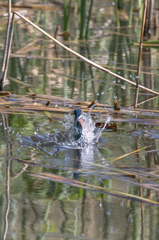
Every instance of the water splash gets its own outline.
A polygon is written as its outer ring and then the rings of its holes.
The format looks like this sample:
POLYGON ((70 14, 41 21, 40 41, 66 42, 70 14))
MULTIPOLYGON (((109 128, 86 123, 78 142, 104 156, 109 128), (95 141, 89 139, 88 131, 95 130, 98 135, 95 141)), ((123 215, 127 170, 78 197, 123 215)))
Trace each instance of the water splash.
POLYGON ((81 136, 77 141, 75 138, 75 136, 79 133, 79 129, 74 125, 74 118, 71 116, 70 115, 66 116, 63 124, 64 131, 61 131, 57 130, 55 134, 55 139, 57 144, 62 145, 66 147, 77 147, 77 148, 89 146, 97 143, 100 137, 108 122, 110 121, 111 117, 108 117, 105 121, 104 127, 97 129, 96 130, 95 123, 92 119, 90 114, 88 113, 82 113, 77 120, 79 121, 82 127, 82 131, 81 136))
POLYGON ((76 125, 74 121, 74 116, 71 115, 71 114, 64 116, 64 120, 63 122, 60 131, 59 129, 55 130, 55 134, 39 135, 23 136, 19 136, 19 139, 22 143, 31 145, 35 145, 39 147, 48 147, 55 146, 55 145, 60 147, 71 148, 77 149, 87 147, 93 145, 97 143, 106 125, 110 120, 112 118, 108 117, 105 121, 104 127, 96 129, 95 124, 95 123, 92 119, 90 114, 88 113, 83 113, 78 117, 77 121, 79 121, 82 127, 82 131, 80 134, 81 137, 77 140, 75 136, 79 133, 79 129, 76 125))

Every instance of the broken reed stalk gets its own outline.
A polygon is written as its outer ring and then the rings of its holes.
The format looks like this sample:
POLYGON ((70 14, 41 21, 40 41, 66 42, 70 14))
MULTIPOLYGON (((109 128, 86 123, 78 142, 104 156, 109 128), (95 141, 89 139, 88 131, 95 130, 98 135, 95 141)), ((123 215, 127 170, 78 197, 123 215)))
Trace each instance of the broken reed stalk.
POLYGON ((4 87, 4 82, 7 74, 8 66, 10 55, 12 40, 13 36, 14 22, 14 14, 13 12, 12 16, 10 28, 9 39, 8 43, 7 54, 5 63, 5 67, 3 77, 3 85, 4 87))
MULTIPOLYGON (((138 102, 137 106, 138 104, 138 106, 145 103, 155 99, 159 96, 155 96, 150 98, 149 98, 140 102, 138 102)), ((130 106, 131 108, 131 105, 130 106)), ((133 108, 133 105, 132 106, 133 108)))
MULTIPOLYGON (((136 83, 133 82, 121 76, 116 74, 101 66, 88 59, 85 57, 84 57, 78 53, 67 47, 60 42, 56 39, 43 30, 39 27, 26 18, 20 14, 18 12, 14 11, 15 14, 27 22, 38 30, 45 35, 51 39, 56 43, 67 51, 68 51, 73 54, 75 55, 84 61, 99 69, 104 72, 109 73, 111 75, 128 83, 136 86, 136 83)), ((143 90, 150 92, 156 95, 159 95, 159 93, 150 89, 147 88, 141 85, 139 85, 137 86, 143 90)))
POLYGON ((2 69, 0 79, 0 91, 3 91, 4 79, 5 79, 4 75, 6 67, 6 62, 8 51, 8 43, 10 34, 11 20, 12 15, 11 10, 11 0, 8 0, 8 20, 7 29, 5 41, 5 45, 3 58, 2 69))
POLYGON ((144 8, 143 13, 142 26, 141 30, 140 43, 139 49, 138 62, 137 74, 136 81, 136 88, 135 97, 134 108, 137 108, 138 97, 139 87, 140 86, 139 83, 140 72, 141 64, 142 47, 143 43, 143 38, 145 23, 146 16, 147 4, 147 0, 144 0, 144 8))

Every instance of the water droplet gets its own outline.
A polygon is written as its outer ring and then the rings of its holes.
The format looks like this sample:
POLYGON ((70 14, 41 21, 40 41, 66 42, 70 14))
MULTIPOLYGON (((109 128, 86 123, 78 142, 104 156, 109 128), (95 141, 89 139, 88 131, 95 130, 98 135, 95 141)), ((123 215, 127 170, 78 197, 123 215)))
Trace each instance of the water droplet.
POLYGON ((111 212, 110 211, 106 211, 106 215, 110 216, 111 214, 111 212))
POLYGON ((126 85, 123 85, 121 88, 125 90, 126 89, 126 85))

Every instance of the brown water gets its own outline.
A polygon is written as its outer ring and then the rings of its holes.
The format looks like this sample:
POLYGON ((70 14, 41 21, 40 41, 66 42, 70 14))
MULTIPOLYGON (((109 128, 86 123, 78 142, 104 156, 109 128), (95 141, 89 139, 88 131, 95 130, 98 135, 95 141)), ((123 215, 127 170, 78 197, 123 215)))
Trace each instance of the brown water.
MULTIPOLYGON (((124 121, 118 121, 118 132, 104 131, 99 140, 98 145, 80 149, 68 148, 53 145, 43 146, 32 144, 24 144, 19 141, 19 135, 25 136, 54 134, 57 129, 62 130, 63 115, 54 115, 55 119, 51 122, 41 113, 35 116, 24 114, 6 114, 2 113, 0 119, 0 239, 63 239, 122 239, 159 239, 159 207, 154 204, 144 203, 131 197, 121 196, 120 192, 130 194, 158 202, 159 197, 158 192, 158 168, 159 158, 158 154, 159 144, 158 114, 137 115, 137 121, 134 114, 118 116, 124 121), (47 179, 42 178, 41 173, 52 174, 101 187, 92 190, 71 186, 69 180, 64 184, 47 177, 47 179), (118 194, 105 193, 103 189, 110 189, 118 191, 118 194), (118 159, 117 158, 141 148, 145 148, 140 151, 118 159), (139 171, 140 176, 133 177, 128 174, 139 171), (151 173, 156 175, 145 175, 151 167, 151 173), (154 125, 151 120, 157 120, 154 125), (23 163, 20 159, 28 161, 23 163)), ((11 56, 9 64, 8 77, 15 78, 7 81, 3 90, 9 91, 13 94, 24 95, 31 90, 36 93, 40 93, 85 101, 95 100, 100 103, 112 106, 116 96, 122 108, 134 105, 134 98, 135 88, 128 84, 81 61, 71 54, 58 47, 54 48, 53 43, 36 31, 29 25, 17 19, 15 23, 11 56), (34 45, 18 52, 21 48, 38 39, 34 45), (25 86, 15 82, 16 78, 30 86, 25 86)), ((129 43, 139 42, 140 26, 137 20, 135 29, 124 27, 120 29, 116 29, 116 20, 114 16, 114 3, 109 1, 95 1, 90 26, 91 27, 89 40, 79 41, 79 27, 77 18, 72 10, 71 14, 70 29, 71 38, 65 41, 61 35, 58 39, 74 50, 116 73, 135 82, 139 48, 129 43)), ((159 92, 158 82, 158 48, 143 48, 141 76, 140 83, 159 92)), ((40 11, 26 10, 25 16, 52 35, 58 23, 63 25, 62 10, 60 6, 56 6, 56 11, 40 11)), ((137 108, 159 110, 158 98, 143 103, 141 102, 153 96, 146 92, 140 92, 139 97, 140 104, 137 108)), ((1 59, 2 63, 3 46, 7 19, 3 14, 6 12, 5 8, 1 13, 2 25, 0 29, 1 59)), ((121 22, 121 26, 127 26, 128 11, 123 16, 127 19, 121 22)), ((125 7, 129 9, 129 2, 125 7)), ((138 17, 137 13, 134 17, 138 17)))

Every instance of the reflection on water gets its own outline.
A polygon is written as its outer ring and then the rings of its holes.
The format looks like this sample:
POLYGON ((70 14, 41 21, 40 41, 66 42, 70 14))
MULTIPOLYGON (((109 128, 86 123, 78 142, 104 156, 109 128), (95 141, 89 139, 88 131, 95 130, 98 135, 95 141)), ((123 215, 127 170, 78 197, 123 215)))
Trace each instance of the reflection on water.
MULTIPOLYGON (((94 125, 88 124, 86 114, 81 121, 87 122, 88 128, 83 128, 81 141, 74 141, 74 116, 68 115, 62 123, 55 119, 51 124, 45 116, 38 114, 33 117, 29 111, 22 114, 0 114, 0 239, 37 239, 88 239, 133 240, 140 239, 147 240, 151 239, 155 240, 159 239, 159 209, 157 205, 144 203, 140 201, 103 192, 99 189, 110 189, 159 202, 158 170, 159 162, 159 130, 157 121, 158 117, 148 116, 156 120, 155 125, 148 121, 140 114, 141 124, 132 121, 122 122, 124 115, 119 115, 118 132, 101 130, 94 131, 94 125), (41 173, 52 174, 96 186, 96 190, 90 190, 70 185, 51 180, 33 176, 41 173), (135 170, 136 176, 128 175, 135 170)), ((31 92, 45 94, 86 101, 95 100, 106 105, 113 105, 114 97, 117 97, 121 107, 130 107, 134 102, 134 88, 122 81, 98 70, 73 56, 43 37, 29 25, 22 23, 18 18, 15 22, 11 57, 9 63, 8 76, 13 78, 7 80, 4 90, 21 95, 31 92)), ((130 43, 139 41, 140 31, 140 20, 137 15, 133 28, 128 27, 127 18, 120 20, 121 28, 116 28, 115 3, 110 1, 95 1, 91 23, 90 38, 85 41, 79 41, 79 29, 76 13, 71 12, 73 19, 70 23, 70 41, 64 41, 61 31, 57 38, 68 46, 81 54, 120 75, 133 81, 137 80, 136 76, 138 48, 130 43)), ((143 50, 140 83, 157 91, 159 87, 157 83, 158 73, 158 48, 146 48, 143 50)), ((47 31, 53 33, 58 22, 62 25, 63 10, 58 5, 58 11, 27 10, 27 17, 47 31)), ((147 101, 152 95, 140 92, 139 97, 140 108, 153 109, 158 110, 158 98, 147 101)), ((1 36, 5 37, 4 29, 7 25, 2 25, 0 29, 1 36)), ((125 1, 126 11, 121 14, 127 15, 129 1, 125 1)), ((6 17, 1 15, 1 20, 6 21, 6 17)), ((156 10, 158 3, 155 1, 156 10)), ((54 105, 58 105, 55 100, 54 105)), ((135 116, 130 116, 134 120, 135 116)), ((0 51, 2 56, 2 47, 0 51)))
MULTIPOLYGON (((82 239, 135 239, 144 234, 145 239, 149 239, 150 230, 153 235, 153 239, 158 239, 158 206, 150 205, 144 203, 91 190, 81 189, 54 181, 41 179, 31 176, 32 173, 44 173, 55 174, 70 179, 74 179, 101 187, 135 194, 149 198, 158 199, 158 191, 152 190, 131 184, 132 179, 127 176, 120 177, 116 175, 108 175, 112 170, 105 168, 113 165, 109 160, 114 156, 119 157, 125 152, 121 147, 125 145, 130 153, 136 145, 136 150, 141 143, 145 146, 150 146, 145 154, 138 153, 127 157, 114 164, 138 168, 140 166, 144 168, 158 166, 158 154, 150 150, 155 150, 158 145, 158 140, 149 138, 149 136, 141 135, 141 139, 130 134, 130 125, 129 128, 129 133, 123 132, 107 132, 102 134, 97 145, 92 145, 80 148, 67 148, 63 146, 39 145, 33 143, 51 139, 55 134, 37 134, 23 137, 26 141, 25 143, 18 140, 15 130, 20 133, 23 132, 23 126, 13 130, 9 126, 11 122, 12 116, 10 116, 8 121, 7 115, 3 115, 1 130, 3 126, 5 141, 1 138, 1 151, 3 155, 8 155, 8 158, 14 156, 15 160, 8 160, 2 157, 0 174, 1 180, 6 183, 1 185, 1 200, 0 202, 2 211, 1 216, 1 239, 18 239, 31 237, 33 239, 41 238, 82 239), (17 159, 28 160, 24 163, 16 160, 17 159), (134 228, 138 229, 138 232, 134 232, 134 228), (98 166, 102 163, 103 167, 98 166), (129 142, 129 146, 125 144, 129 142)), ((37 123, 39 127, 44 125, 44 121, 37 123)), ((135 180, 141 184, 143 180, 135 180)), ((32 131, 35 132, 35 129, 31 126, 32 131)), ((34 122, 34 118, 32 118, 32 123, 34 122)))

